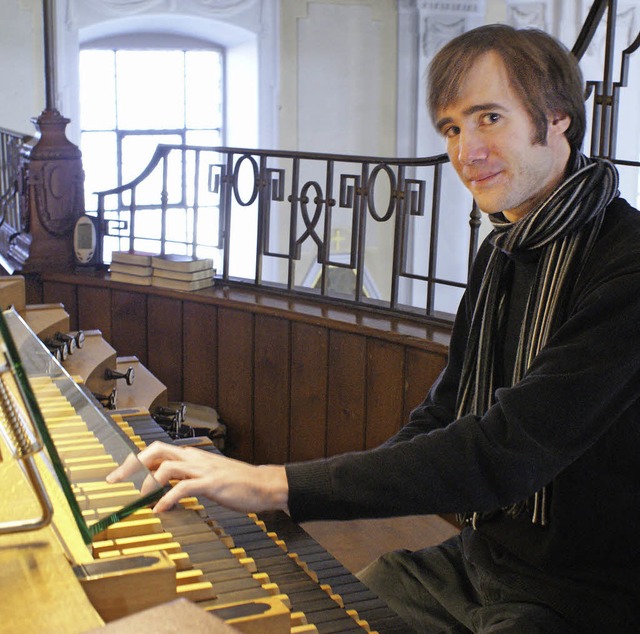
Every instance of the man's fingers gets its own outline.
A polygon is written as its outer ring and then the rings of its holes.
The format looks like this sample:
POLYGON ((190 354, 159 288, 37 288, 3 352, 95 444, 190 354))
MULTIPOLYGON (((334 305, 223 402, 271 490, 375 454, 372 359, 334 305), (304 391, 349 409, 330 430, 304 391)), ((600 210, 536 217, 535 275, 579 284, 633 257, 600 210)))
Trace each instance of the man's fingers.
POLYGON ((136 455, 132 454, 127 457, 124 462, 106 477, 107 482, 112 483, 128 479, 134 474, 141 469, 141 462, 148 470, 153 471, 166 459, 178 459, 183 449, 157 441, 155 441, 136 455))
POLYGON ((154 441, 153 443, 144 449, 138 454, 138 458, 148 469, 153 470, 157 468, 164 460, 177 460, 181 459, 185 450, 184 448, 172 445, 158 441, 154 441))
MULTIPOLYGON (((262 475, 265 471, 257 471, 257 467, 235 460, 209 453, 193 447, 179 447, 155 441, 148 447, 142 450, 134 461, 138 469, 142 463, 150 472, 153 482, 150 476, 144 479, 142 486, 143 492, 151 492, 154 482, 163 487, 170 483, 176 483, 155 505, 154 512, 162 512, 168 510, 174 506, 183 498, 202 495, 234 510, 260 509, 264 507, 262 475)), ((108 482, 115 482, 128 476, 134 467, 129 459, 106 477, 108 482)))
POLYGON ((125 459, 123 463, 105 477, 108 483, 114 483, 129 479, 132 475, 141 470, 141 465, 136 455, 130 453, 125 459))
POLYGON ((183 480, 191 478, 196 478, 200 475, 194 467, 188 462, 180 460, 173 460, 167 459, 158 466, 157 470, 153 474, 156 481, 163 486, 173 480, 183 480))
POLYGON ((156 491, 161 487, 152 474, 148 474, 144 479, 140 489, 141 495, 145 496, 150 494, 156 491))
POLYGON ((170 489, 156 504, 153 509, 153 513, 158 513, 171 510, 183 498, 193 496, 200 492, 197 484, 197 480, 182 480, 170 489))

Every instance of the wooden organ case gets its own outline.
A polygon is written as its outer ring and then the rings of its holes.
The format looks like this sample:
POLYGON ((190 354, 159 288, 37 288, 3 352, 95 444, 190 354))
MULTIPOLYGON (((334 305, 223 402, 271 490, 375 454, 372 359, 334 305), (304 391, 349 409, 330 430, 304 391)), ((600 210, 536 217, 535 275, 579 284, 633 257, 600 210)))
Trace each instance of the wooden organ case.
MULTIPOLYGON (((58 361, 43 342, 62 325, 43 326, 41 313, 25 308, 22 315, 13 308, 2 313, 2 339, 0 473, 5 486, 0 513, 0 583, 4 594, 0 617, 6 631, 76 633, 113 628, 142 616, 156 633, 172 619, 190 618, 190 631, 237 631, 252 634, 324 632, 402 632, 407 630, 394 613, 282 512, 260 517, 229 511, 213 503, 195 498, 182 500, 180 508, 155 516, 147 506, 162 491, 135 457, 135 450, 156 439, 172 440, 144 408, 105 409, 87 387, 91 363, 77 361, 84 353, 77 350, 72 364, 58 361), (140 466, 128 482, 106 484, 105 475, 126 459, 140 466), (146 616, 146 610, 160 610, 158 616, 146 616)), ((102 377, 104 359, 94 361, 102 377)))

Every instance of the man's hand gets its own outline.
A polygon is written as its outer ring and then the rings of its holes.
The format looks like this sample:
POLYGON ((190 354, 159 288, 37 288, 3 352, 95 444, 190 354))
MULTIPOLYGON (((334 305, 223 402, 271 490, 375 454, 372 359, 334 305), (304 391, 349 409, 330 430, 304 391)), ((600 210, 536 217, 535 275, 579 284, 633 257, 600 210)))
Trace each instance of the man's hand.
MULTIPOLYGON (((156 481, 162 486, 174 480, 178 481, 157 503, 153 510, 159 512, 169 510, 182 498, 201 495, 231 509, 244 512, 255 512, 267 510, 285 510, 288 502, 288 485, 284 466, 266 465, 256 466, 219 455, 213 454, 194 447, 179 447, 156 441, 139 453, 137 457, 152 473, 156 481)), ((127 466, 123 464, 106 477, 108 482, 116 482, 127 476, 127 466)))

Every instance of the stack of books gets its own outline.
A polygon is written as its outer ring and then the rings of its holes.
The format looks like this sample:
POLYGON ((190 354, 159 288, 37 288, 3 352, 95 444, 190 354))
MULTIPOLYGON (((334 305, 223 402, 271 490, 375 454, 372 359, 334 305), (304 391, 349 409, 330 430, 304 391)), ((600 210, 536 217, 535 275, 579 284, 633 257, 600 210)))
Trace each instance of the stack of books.
POLYGON ((152 275, 151 280, 152 286, 177 290, 188 291, 198 290, 212 286, 214 282, 215 269, 213 267, 213 260, 208 258, 198 258, 193 256, 169 254, 171 255, 156 255, 151 258, 152 275))
POLYGON ((110 266, 111 280, 119 282, 141 285, 150 286, 152 282, 152 260, 153 254, 139 251, 114 251, 112 254, 112 261, 110 266))

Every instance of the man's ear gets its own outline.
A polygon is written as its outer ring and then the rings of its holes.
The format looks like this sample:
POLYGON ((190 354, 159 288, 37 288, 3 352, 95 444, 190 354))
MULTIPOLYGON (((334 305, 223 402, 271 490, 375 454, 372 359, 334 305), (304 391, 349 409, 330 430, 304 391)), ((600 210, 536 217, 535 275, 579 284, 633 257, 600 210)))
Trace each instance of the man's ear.
POLYGON ((548 119, 548 134, 552 134, 552 133, 564 135, 571 123, 571 118, 568 114, 560 112, 555 113, 551 113, 548 119))

